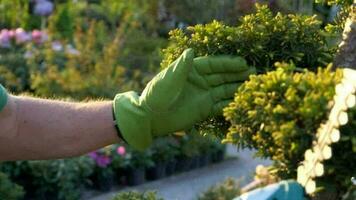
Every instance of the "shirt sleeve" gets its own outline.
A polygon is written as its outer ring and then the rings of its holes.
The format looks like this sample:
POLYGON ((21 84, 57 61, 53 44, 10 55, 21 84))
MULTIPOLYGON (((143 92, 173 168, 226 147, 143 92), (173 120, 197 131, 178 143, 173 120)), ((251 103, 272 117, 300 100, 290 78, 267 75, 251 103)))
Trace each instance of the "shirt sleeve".
POLYGON ((7 93, 4 87, 0 84, 0 112, 2 111, 5 106, 7 102, 7 97, 8 99, 7 93))

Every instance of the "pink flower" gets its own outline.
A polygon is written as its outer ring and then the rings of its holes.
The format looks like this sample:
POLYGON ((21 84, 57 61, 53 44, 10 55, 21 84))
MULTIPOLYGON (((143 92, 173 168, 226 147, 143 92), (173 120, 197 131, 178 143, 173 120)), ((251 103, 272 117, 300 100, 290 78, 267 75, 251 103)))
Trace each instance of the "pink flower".
POLYGON ((120 145, 117 149, 117 154, 120 154, 118 155, 124 156, 126 154, 126 150, 125 147, 121 146, 120 145))
POLYGON ((111 162, 111 158, 107 156, 99 156, 96 160, 96 162, 98 166, 103 168, 108 166, 111 162))
POLYGON ((17 44, 25 43, 26 42, 30 40, 31 38, 31 36, 21 28, 17 28, 15 31, 15 39, 17 44))
POLYGON ((15 31, 13 30, 9 30, 9 35, 10 39, 14 38, 15 36, 15 31))
POLYGON ((97 153, 95 151, 90 153, 89 152, 89 157, 90 157, 94 160, 96 160, 98 157, 97 153))
POLYGON ((32 39, 34 42, 39 44, 45 42, 48 38, 47 34, 44 32, 37 30, 33 30, 32 33, 32 39))
POLYGON ((1 29, 0 36, 0 46, 3 47, 9 47, 11 46, 10 41, 10 35, 9 30, 5 29, 3 29, 2 31, 1 29))

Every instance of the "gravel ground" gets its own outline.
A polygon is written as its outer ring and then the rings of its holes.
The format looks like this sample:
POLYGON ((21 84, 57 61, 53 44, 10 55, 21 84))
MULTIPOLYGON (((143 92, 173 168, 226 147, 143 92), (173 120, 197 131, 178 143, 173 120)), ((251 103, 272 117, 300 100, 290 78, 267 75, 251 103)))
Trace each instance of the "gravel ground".
POLYGON ((252 179, 251 175, 258 164, 269 164, 271 161, 253 158, 253 151, 245 150, 238 151, 232 146, 228 146, 227 153, 227 159, 223 162, 205 167, 159 180, 145 183, 145 184, 133 187, 115 188, 110 192, 103 194, 92 192, 88 192, 85 196, 85 200, 109 200, 116 194, 121 191, 126 191, 135 190, 139 191, 154 190, 158 192, 158 195, 162 197, 166 200, 195 200, 200 193, 216 183, 224 180, 228 177, 243 178, 242 184, 244 185, 252 179))

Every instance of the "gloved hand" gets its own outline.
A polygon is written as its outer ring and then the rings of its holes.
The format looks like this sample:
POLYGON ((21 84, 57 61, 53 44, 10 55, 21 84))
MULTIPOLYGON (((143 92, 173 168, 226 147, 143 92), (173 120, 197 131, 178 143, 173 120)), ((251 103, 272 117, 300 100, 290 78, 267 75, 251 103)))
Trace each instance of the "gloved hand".
POLYGON ((149 146, 152 142, 152 137, 161 136, 192 127, 196 123, 202 121, 209 117, 222 114, 222 109, 228 105, 232 100, 235 92, 241 83, 247 79, 250 74, 255 73, 255 69, 247 66, 246 62, 242 57, 220 56, 209 56, 194 58, 194 53, 192 49, 186 49, 181 56, 168 67, 155 76, 148 84, 140 96, 134 92, 121 93, 116 95, 113 106, 117 124, 123 137, 128 144, 139 150, 143 150, 149 146))
POLYGON ((0 112, 2 111, 5 106, 7 102, 7 95, 6 91, 2 86, 0 83, 0 112))

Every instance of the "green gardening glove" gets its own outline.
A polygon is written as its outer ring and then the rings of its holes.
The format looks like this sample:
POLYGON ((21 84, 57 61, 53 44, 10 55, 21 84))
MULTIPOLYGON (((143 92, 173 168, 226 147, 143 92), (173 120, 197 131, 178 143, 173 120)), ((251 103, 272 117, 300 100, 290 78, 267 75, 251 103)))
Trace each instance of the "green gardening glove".
POLYGON ((248 67, 245 60, 239 57, 221 56, 209 56, 194 58, 194 53, 192 49, 186 49, 181 56, 168 67, 155 76, 148 84, 140 96, 134 92, 121 93, 116 95, 113 106, 117 125, 123 137, 128 144, 139 150, 143 150, 151 144, 154 137, 160 136, 190 128, 195 124, 204 120, 210 117, 222 114, 222 109, 228 105, 232 100, 235 92, 241 83, 247 79, 250 74, 255 72, 255 69, 248 67))

